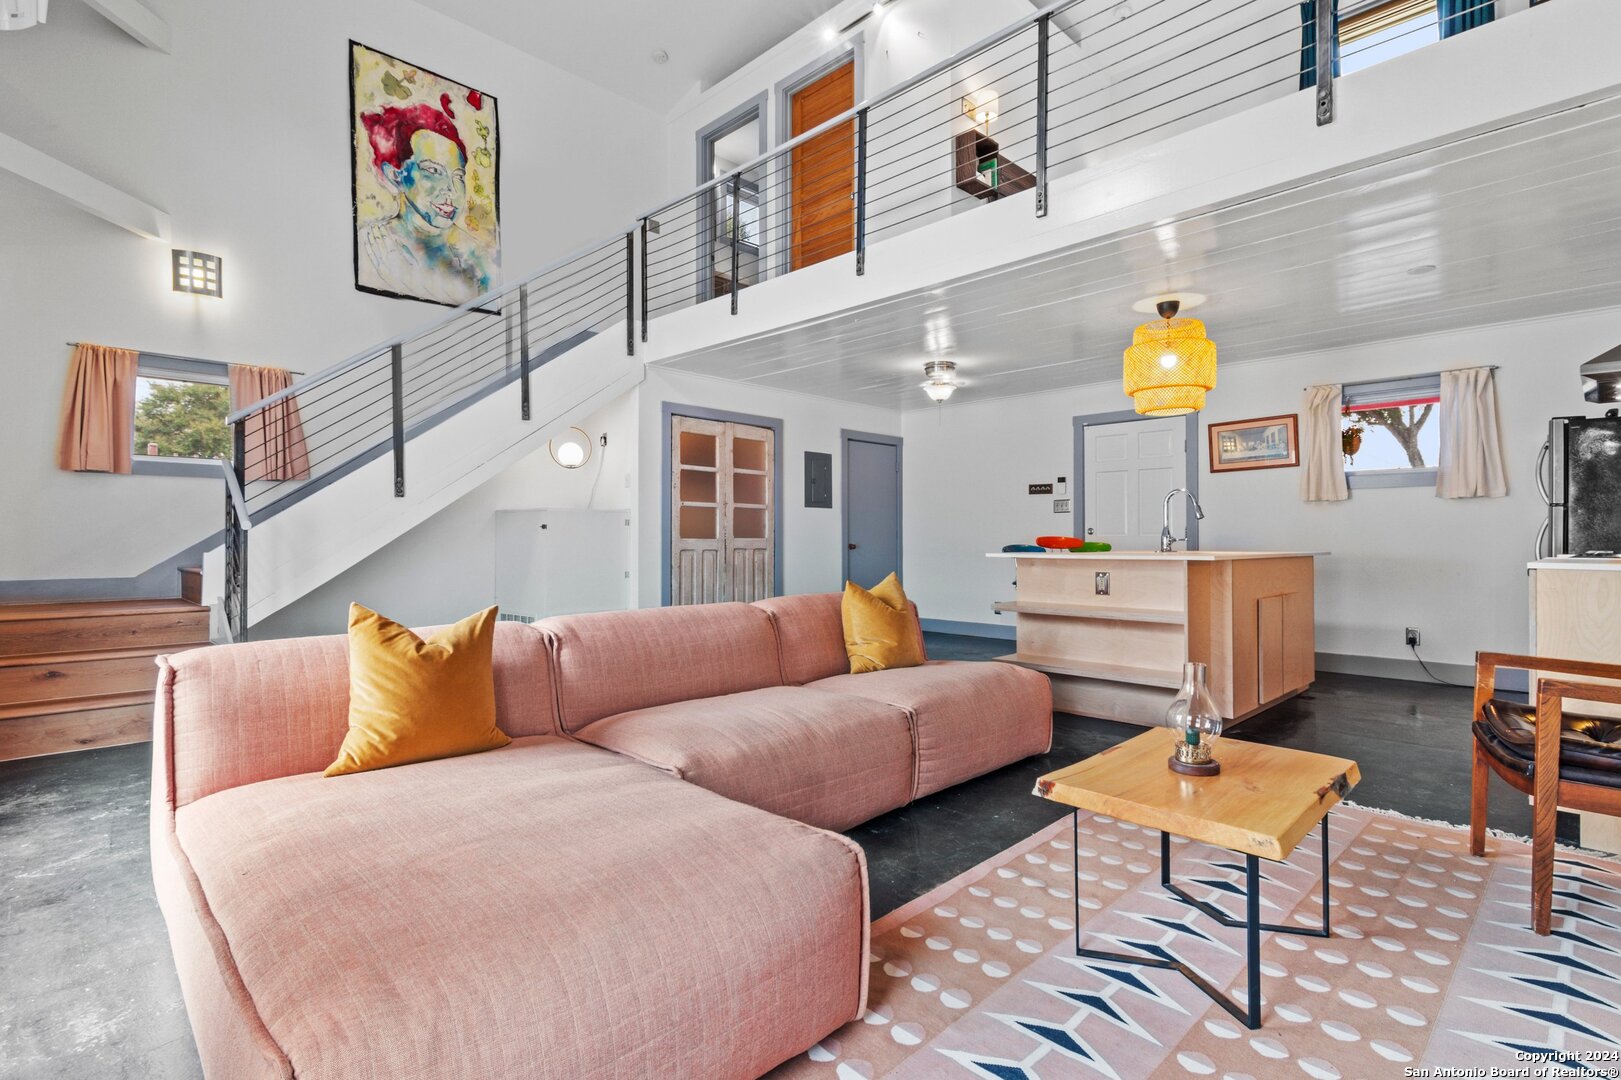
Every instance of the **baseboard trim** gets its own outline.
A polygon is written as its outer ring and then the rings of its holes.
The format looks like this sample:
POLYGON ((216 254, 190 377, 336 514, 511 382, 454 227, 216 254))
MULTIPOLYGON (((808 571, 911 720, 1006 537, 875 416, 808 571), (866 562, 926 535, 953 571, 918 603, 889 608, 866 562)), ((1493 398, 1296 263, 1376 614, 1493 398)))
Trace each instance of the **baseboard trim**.
MULTIPOLYGON (((1383 657, 1317 652, 1316 657, 1316 671, 1385 678, 1438 685, 1417 660, 1398 657, 1383 657)), ((1462 687, 1473 687, 1474 678, 1473 665, 1429 660, 1427 666, 1439 678, 1462 687)), ((1503 670, 1498 682, 1499 689, 1523 693, 1528 685, 1526 672, 1503 670)))
POLYGON ((1011 625, 990 624, 966 621, 920 618, 920 625, 925 632, 977 637, 1001 640, 1014 640, 1016 636, 1016 627, 1011 625))

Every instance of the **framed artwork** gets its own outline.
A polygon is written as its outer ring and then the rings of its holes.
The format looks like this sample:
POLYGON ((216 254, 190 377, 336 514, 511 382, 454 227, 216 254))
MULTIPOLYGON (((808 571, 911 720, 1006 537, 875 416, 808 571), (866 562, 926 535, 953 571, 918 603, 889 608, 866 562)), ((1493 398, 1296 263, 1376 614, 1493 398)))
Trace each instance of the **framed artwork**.
POLYGON ((1251 419, 1208 424, 1210 471, 1214 473, 1299 466, 1297 413, 1251 419))
POLYGON ((463 305, 493 288, 500 278, 499 139, 496 98, 351 40, 350 45, 351 147, 355 285, 361 291, 452 306, 463 305))

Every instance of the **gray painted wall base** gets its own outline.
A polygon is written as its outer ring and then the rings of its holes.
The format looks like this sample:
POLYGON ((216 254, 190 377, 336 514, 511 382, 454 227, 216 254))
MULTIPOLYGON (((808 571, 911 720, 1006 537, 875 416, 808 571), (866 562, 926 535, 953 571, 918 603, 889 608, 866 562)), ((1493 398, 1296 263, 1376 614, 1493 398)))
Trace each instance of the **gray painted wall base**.
POLYGON ((128 577, 0 580, 0 602, 24 602, 34 600, 64 600, 174 598, 180 595, 179 569, 188 566, 200 566, 205 552, 223 544, 223 529, 163 560, 140 574, 128 577))
MULTIPOLYGON (((1433 680, 1416 660, 1405 658, 1376 657, 1318 652, 1316 658, 1316 671, 1350 674, 1434 684, 1433 680)), ((923 618, 919 621, 926 632, 961 635, 1003 640, 1016 639, 1015 626, 964 621, 923 618)), ((1431 671, 1442 680, 1464 687, 1472 687, 1474 672, 1472 665, 1435 661, 1427 661, 1431 671)), ((1504 670, 1499 679, 1499 689, 1523 693, 1529 684, 1525 672, 1504 670)))
POLYGON ((1002 640, 1014 640, 1016 636, 1016 628, 1012 625, 990 624, 966 621, 920 618, 921 627, 926 632, 978 637, 1002 640))

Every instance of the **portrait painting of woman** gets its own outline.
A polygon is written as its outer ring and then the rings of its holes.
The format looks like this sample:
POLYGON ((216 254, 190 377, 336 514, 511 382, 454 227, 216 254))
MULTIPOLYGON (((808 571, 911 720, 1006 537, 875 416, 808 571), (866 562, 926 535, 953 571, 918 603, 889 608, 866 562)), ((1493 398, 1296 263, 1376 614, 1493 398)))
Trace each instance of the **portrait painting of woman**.
POLYGON ((500 265, 497 116, 495 98, 351 41, 351 73, 354 210, 354 254, 356 287, 363 291, 459 307, 497 285, 500 265))

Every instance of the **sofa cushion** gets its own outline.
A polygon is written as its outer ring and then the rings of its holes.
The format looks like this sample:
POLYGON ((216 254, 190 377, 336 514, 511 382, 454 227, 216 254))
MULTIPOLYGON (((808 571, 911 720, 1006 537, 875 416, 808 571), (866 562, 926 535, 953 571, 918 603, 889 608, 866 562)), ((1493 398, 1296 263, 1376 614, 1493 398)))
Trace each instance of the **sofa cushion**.
POLYGON ((576 732, 595 721, 626 711, 780 685, 782 680, 775 633, 768 615, 761 609, 739 602, 554 617, 535 624, 554 638, 560 719, 566 732, 576 732))
MULTIPOLYGON (((165 745, 172 748, 173 761, 161 762, 161 774, 176 807, 240 784, 323 770, 338 752, 347 732, 349 683, 346 634, 208 647, 160 658, 158 722, 172 726, 165 745)), ((543 735, 557 732, 550 664, 545 637, 528 625, 506 621, 495 626, 493 657, 497 726, 509 736, 543 735)))
POLYGON ((1009 664, 990 662, 931 661, 919 667, 838 676, 817 681, 809 687, 881 701, 907 710, 914 720, 918 772, 915 798, 933 793, 1022 758, 1047 751, 1051 745, 1053 718, 1050 681, 1043 674, 1009 664))
POLYGON ((845 829, 906 803, 912 796, 914 764, 911 724, 904 710, 868 700, 803 688, 778 687, 628 712, 593 723, 577 733, 579 739, 655 766, 729 798, 827 829, 845 829))
POLYGON ((498 609, 490 607, 425 638, 362 605, 351 603, 349 621, 349 727, 336 760, 324 770, 327 777, 500 748, 511 740, 496 724, 492 663, 493 634, 498 609))
MULTIPOLYGON (((755 606, 771 615, 781 647, 783 681, 789 685, 804 685, 822 679, 850 672, 850 661, 846 648, 841 611, 842 593, 824 593, 775 597, 755 602, 755 606)), ((926 656, 919 626, 919 653, 926 656)), ((915 619, 916 607, 910 604, 915 619)))
POLYGON ((863 857, 851 842, 713 795, 624 758, 556 737, 538 737, 483 754, 357 774, 340 784, 304 774, 222 791, 178 810, 175 828, 252 1004, 300 1080, 455 1080, 493 1077, 668 1076, 753 1077, 804 1049, 860 1012, 865 990, 867 916, 863 857))

